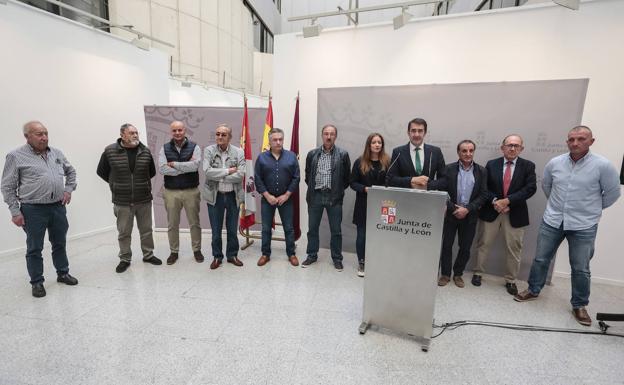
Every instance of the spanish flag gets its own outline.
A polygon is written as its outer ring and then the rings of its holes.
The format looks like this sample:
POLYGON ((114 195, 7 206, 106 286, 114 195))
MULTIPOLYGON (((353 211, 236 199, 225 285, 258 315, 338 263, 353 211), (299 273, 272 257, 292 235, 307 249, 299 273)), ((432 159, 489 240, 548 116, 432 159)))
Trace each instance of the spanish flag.
POLYGON ((269 102, 268 107, 267 114, 264 127, 262 145, 261 152, 269 150, 270 146, 269 142, 268 135, 270 131, 273 127, 273 118, 272 103, 272 99, 269 95, 269 102))

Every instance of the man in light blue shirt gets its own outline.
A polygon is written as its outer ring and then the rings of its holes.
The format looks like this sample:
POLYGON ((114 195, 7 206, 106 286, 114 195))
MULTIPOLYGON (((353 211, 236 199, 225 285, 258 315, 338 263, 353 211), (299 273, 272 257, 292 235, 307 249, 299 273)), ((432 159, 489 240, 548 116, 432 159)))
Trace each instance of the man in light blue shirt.
POLYGON ((542 188, 548 199, 542 222, 539 230, 535 258, 532 265, 527 289, 513 298, 517 301, 522 302, 536 299, 545 283, 550 264, 564 238, 568 240, 572 291, 571 302, 575 318, 581 325, 590 326, 592 321, 585 308, 589 304, 590 284, 590 273, 589 264, 594 252, 594 243, 602 210, 612 205, 621 196, 617 170, 606 158, 590 152, 589 147, 595 142, 591 130, 585 126, 576 126, 568 133, 567 144, 570 152, 551 159, 545 167, 542 188))

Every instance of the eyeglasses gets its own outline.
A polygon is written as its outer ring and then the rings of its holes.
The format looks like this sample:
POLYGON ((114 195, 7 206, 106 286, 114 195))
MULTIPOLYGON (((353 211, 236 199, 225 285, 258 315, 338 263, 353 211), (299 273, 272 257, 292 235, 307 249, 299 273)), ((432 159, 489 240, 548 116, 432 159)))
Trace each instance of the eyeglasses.
POLYGON ((226 133, 220 133, 218 132, 214 135, 217 137, 226 137, 229 135, 226 133))
POLYGON ((509 149, 518 149, 522 148, 522 145, 520 144, 507 144, 503 145, 503 146, 509 149))

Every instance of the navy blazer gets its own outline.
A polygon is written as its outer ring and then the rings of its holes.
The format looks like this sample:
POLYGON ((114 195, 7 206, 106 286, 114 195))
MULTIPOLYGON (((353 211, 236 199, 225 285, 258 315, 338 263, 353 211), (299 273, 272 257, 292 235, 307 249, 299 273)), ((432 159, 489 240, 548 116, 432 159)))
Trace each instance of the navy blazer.
MULTIPOLYGON (((509 217, 511 226, 515 228, 523 227, 529 225, 529 220, 528 207, 526 201, 536 193, 536 181, 535 164, 528 160, 518 157, 508 192, 509 206, 509 217)), ((499 214, 491 204, 493 199, 503 199, 504 156, 487 162, 486 168, 488 173, 488 197, 486 203, 480 212, 479 218, 485 221, 490 222, 494 221, 499 214)))
MULTIPOLYGON (((487 186, 487 169, 473 162, 473 171, 475 182, 468 205, 465 207, 470 211, 465 220, 472 222, 476 222, 478 217, 478 211, 484 204, 487 200, 488 195, 487 186)), ((447 202, 446 218, 457 220, 452 214, 455 210, 455 204, 457 204, 457 182, 459 171, 459 162, 455 162, 447 165, 445 171, 445 177, 439 180, 438 190, 447 191, 449 195, 449 199, 447 202)))
MULTIPOLYGON (((388 171, 389 185, 397 187, 411 188, 411 178, 423 175, 429 177, 430 182, 437 179, 441 179, 444 175, 445 171, 445 162, 440 148, 429 144, 424 143, 424 160, 422 173, 417 174, 410 153, 410 143, 394 148, 392 153, 391 162, 392 167, 388 171), (399 158, 392 166, 392 164, 398 157, 399 158)), ((427 189, 437 189, 436 184, 430 184, 427 189)))

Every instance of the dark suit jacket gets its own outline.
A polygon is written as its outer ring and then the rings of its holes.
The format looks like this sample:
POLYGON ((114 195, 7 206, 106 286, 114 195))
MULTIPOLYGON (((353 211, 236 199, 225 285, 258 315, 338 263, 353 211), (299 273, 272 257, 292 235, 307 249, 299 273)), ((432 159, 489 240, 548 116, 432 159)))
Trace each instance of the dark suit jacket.
MULTIPOLYGON (((536 183, 535 164, 528 160, 521 158, 517 158, 515 167, 507 197, 510 202, 509 209, 510 207, 509 216, 511 226, 515 228, 523 227, 529 225, 529 218, 528 209, 526 201, 536 193, 536 183)), ((484 205, 479 214, 479 218, 490 223, 497 218, 498 213, 493 207, 491 203, 494 198, 499 199, 503 199, 503 194, 504 156, 487 162, 486 168, 488 173, 488 196, 487 201, 484 205)))
MULTIPOLYGON (((484 204, 487 200, 488 193, 487 188, 487 170, 474 162, 473 173, 475 182, 468 205, 466 207, 470 212, 464 220, 471 222, 476 222, 478 218, 478 211, 484 204)), ((449 195, 449 199, 447 203, 446 219, 457 220, 452 213, 456 210, 455 206, 457 203, 457 182, 459 171, 459 162, 455 162, 447 165, 445 171, 445 177, 439 180, 438 190, 447 191, 449 195)))
POLYGON ((389 185, 397 187, 411 188, 411 178, 422 175, 429 177, 431 185, 427 189, 437 189, 436 183, 431 183, 432 180, 440 179, 444 176, 445 164, 443 156, 440 148, 432 145, 424 144, 424 160, 422 173, 417 175, 410 153, 410 143, 393 149, 391 164, 395 161, 397 157, 399 158, 388 172, 389 185))
POLYGON ((369 170, 366 174, 362 174, 360 168, 361 158, 358 158, 354 163, 351 174, 350 186, 356 193, 356 197, 353 216, 353 224, 362 226, 366 224, 367 210, 367 193, 364 192, 365 188, 374 185, 384 186, 386 175, 386 171, 373 169, 369 170))
MULTIPOLYGON (((332 183, 330 195, 331 197, 331 205, 342 204, 345 190, 349 187, 351 166, 349 155, 347 151, 334 145, 334 153, 332 159, 332 166, 331 170, 332 176, 332 183)), ((318 163, 322 149, 322 145, 308 152, 305 165, 305 182, 308 187, 305 200, 310 203, 312 195, 315 191, 316 176, 318 163)))

